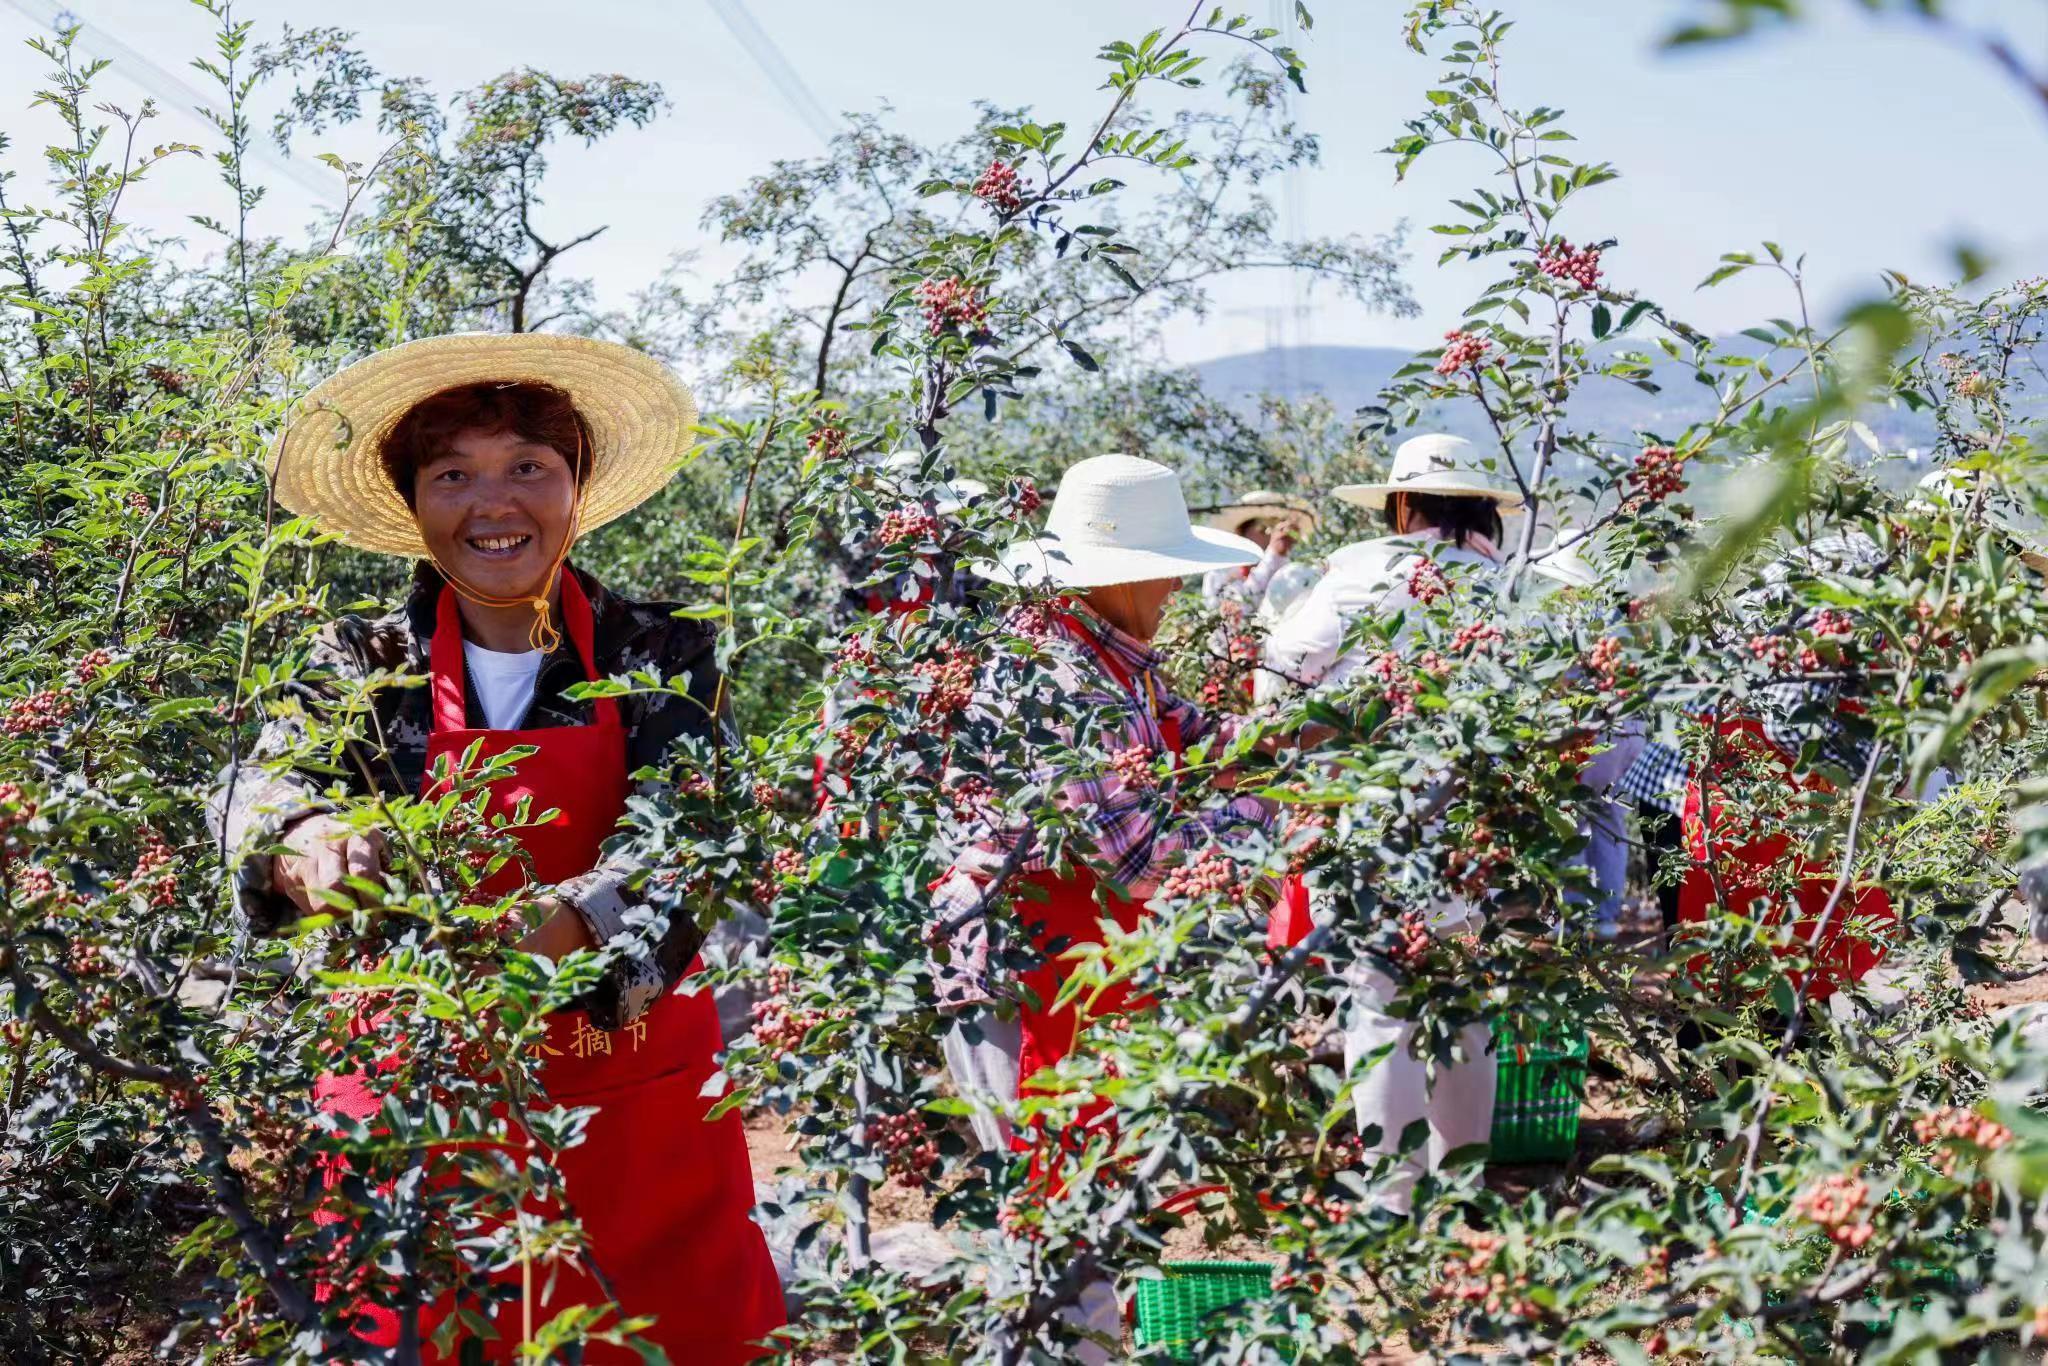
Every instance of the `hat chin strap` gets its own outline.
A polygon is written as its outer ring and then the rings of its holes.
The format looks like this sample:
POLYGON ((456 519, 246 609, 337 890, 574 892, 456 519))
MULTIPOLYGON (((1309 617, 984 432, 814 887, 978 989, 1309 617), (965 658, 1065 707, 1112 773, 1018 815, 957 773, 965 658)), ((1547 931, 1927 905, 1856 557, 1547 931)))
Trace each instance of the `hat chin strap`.
MULTIPOLYGON (((530 647, 548 655, 560 646, 563 637, 553 618, 553 595, 568 554, 579 535, 588 475, 578 485, 570 524, 538 593, 524 596, 500 597, 485 594, 468 585, 429 551, 429 557, 447 582, 462 597, 481 606, 503 608, 530 605, 535 615, 528 637, 530 647)), ((583 463, 583 438, 579 420, 577 467, 583 463)))

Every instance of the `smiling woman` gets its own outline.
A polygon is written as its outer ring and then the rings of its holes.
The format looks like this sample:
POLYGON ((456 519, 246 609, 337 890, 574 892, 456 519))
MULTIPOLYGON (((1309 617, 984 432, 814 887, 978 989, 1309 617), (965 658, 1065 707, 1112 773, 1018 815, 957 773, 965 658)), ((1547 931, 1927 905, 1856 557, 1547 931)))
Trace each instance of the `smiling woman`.
MULTIPOLYGON (((601 950, 602 976, 575 1008, 551 1016, 539 1076, 552 1103, 597 1106, 580 1143, 557 1153, 564 1189, 582 1222, 588 1255, 549 1267, 541 1288, 439 1304, 432 1322, 498 1305, 496 1360, 553 1315, 614 1305, 618 1316, 655 1315, 643 1336, 680 1362, 743 1362, 782 1320, 780 1290, 761 1235, 748 1218, 754 1193, 737 1112, 706 1120, 717 1095, 719 1024, 709 992, 679 993, 704 936, 694 915, 628 854, 603 847, 619 827, 638 772, 671 775, 685 744, 700 761, 718 740, 718 676, 708 627, 676 617, 673 604, 626 602, 566 562, 580 531, 625 513, 663 485, 689 446, 696 410, 688 392, 660 363, 620 345, 525 334, 431 338, 367 358, 316 388, 285 439, 276 474, 278 500, 356 547, 418 558, 415 588, 401 609, 375 619, 344 615, 325 629, 296 702, 267 725, 253 758, 224 774, 213 815, 230 847, 245 851, 237 874, 243 909, 257 930, 282 930, 385 877, 393 850, 330 813, 352 796, 447 793, 457 766, 522 754, 471 803, 478 825, 509 821, 524 852, 476 884, 473 901, 511 900, 522 950, 555 960, 580 949, 601 950), (371 686, 375 740, 353 746, 339 786, 320 763, 299 761, 306 716, 344 709, 352 687, 371 686), (585 701, 569 695, 576 684, 645 669, 688 686, 585 701), (427 687, 377 686, 409 675, 427 687), (617 1045, 590 1039, 630 1028, 617 1045)), ((378 1080, 356 1071, 323 1076, 314 1099, 328 1113, 369 1124, 383 1109, 378 1080)), ((395 1346, 402 1325, 389 1305, 358 1305, 367 1341, 395 1346)), ((352 1216, 331 1207, 340 1174, 310 1217, 333 1224, 352 1216)), ((662 800, 668 777, 643 782, 639 796, 662 800)), ((509 1291, 519 1272, 491 1274, 509 1291)))

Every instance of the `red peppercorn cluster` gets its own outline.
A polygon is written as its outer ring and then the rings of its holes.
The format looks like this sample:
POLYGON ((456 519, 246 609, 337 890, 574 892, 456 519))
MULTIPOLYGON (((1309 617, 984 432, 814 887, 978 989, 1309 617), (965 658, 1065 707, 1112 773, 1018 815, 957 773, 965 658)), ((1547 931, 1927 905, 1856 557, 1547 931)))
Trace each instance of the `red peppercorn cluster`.
POLYGON ((844 429, 833 425, 823 425, 814 429, 806 438, 807 449, 812 455, 827 459, 835 459, 845 456, 847 435, 844 429))
POLYGON ((152 513, 153 507, 148 497, 140 491, 131 491, 124 498, 125 505, 132 514, 139 517, 146 517, 152 513))
POLYGON ((1043 498, 1032 479, 1025 476, 1012 480, 1012 497, 1020 514, 1028 516, 1036 512, 1043 505, 1043 498))
POLYGON ((1629 490, 1627 506, 1634 509, 1663 501, 1683 491, 1687 487, 1684 475, 1685 461, 1669 446, 1649 446, 1641 452, 1627 478, 1629 490))
POLYGON ((778 808, 784 799, 782 789, 772 783, 765 781, 757 781, 752 785, 751 794, 756 805, 766 808, 778 808))
POLYGON ((88 685, 94 682, 103 670, 112 665, 113 657, 112 652, 104 648, 96 648, 80 657, 73 665, 73 674, 79 685, 88 685))
POLYGON ((878 663, 871 642, 863 635, 855 632, 844 639, 833 658, 834 667, 843 672, 858 669, 872 669, 878 663))
POLYGON ((1427 650, 1418 658, 1416 667, 1420 673, 1440 680, 1449 676, 1451 669, 1451 660, 1434 650, 1427 650))
POLYGON ((69 687, 42 690, 13 700, 9 705, 7 717, 0 727, 8 736, 19 737, 51 731, 69 719, 75 709, 75 703, 69 687))
POLYGON ((1836 1245, 1850 1251, 1860 1250, 1874 1234, 1873 1226, 1861 1217, 1869 1197, 1868 1187, 1862 1180, 1846 1174, 1830 1174, 1802 1191, 1793 1202, 1794 1211, 1819 1226, 1836 1245))
POLYGON ((10 830, 31 820, 38 810, 38 806, 17 783, 10 782, 0 783, 0 834, 4 834, 10 830))
POLYGON ((1568 281, 1587 291, 1595 290, 1599 287, 1601 251, 1594 248, 1575 248, 1567 241, 1560 239, 1539 249, 1539 268, 1544 275, 1568 281))
POLYGON ((964 816, 978 815, 995 800, 996 792, 992 784, 978 775, 967 775, 957 780, 947 791, 948 799, 957 812, 964 816))
POLYGON ((794 974, 788 966, 775 963, 768 970, 765 996, 751 1006, 754 1037, 777 1058, 786 1057, 800 1045, 808 1033, 828 1018, 824 1010, 795 1005, 790 999, 794 986, 794 974))
POLYGON ((1159 785, 1154 766, 1155 755, 1148 746, 1136 745, 1117 752, 1110 757, 1108 768, 1130 788, 1140 791, 1151 791, 1159 785))
POLYGON ((151 907, 166 908, 175 904, 177 883, 174 852, 158 832, 146 826, 142 831, 143 847, 128 881, 128 890, 147 893, 151 907))
POLYGON ((939 524, 929 511, 920 504, 906 503, 894 511, 885 514, 877 533, 878 538, 883 544, 894 545, 909 542, 919 542, 936 539, 939 532, 939 524))
POLYGON ((1815 637, 1849 637, 1855 633, 1856 625, 1854 619, 1846 613, 1832 608, 1823 608, 1814 614, 1807 628, 1815 637))
POLYGON ((919 711, 928 718, 947 717, 962 711, 972 703, 977 672, 973 657, 963 650, 947 646, 938 658, 920 660, 914 667, 915 674, 931 684, 919 699, 919 711))
POLYGON ((145 367, 145 373, 152 382, 165 392, 174 395, 181 395, 185 393, 189 384, 189 376, 164 365, 150 365, 145 367))
MULTIPOLYGON (((1946 1107, 1917 1118, 1914 1122, 1915 1140, 1924 1145, 1967 1144, 1984 1151, 1994 1151, 2011 1143, 2013 1135, 2009 1128, 1964 1107, 1946 1107)), ((1959 1154, 1954 1148, 1946 1147, 1933 1158, 1935 1166, 1946 1175, 1954 1176, 1959 1154)))
POLYGON ((1212 896, 1235 900, 1241 892, 1237 865, 1220 846, 1210 845, 1197 852, 1194 856, 1168 873, 1159 886, 1159 895, 1166 898, 1189 899, 1212 896))
POLYGON ((869 1142, 884 1158, 886 1170, 901 1184, 908 1186, 922 1186, 941 1157, 937 1140, 928 1130, 921 1116, 914 1112, 880 1117, 869 1122, 869 1142))
POLYGON ((1008 629, 1018 636, 1031 641, 1042 643, 1053 637, 1055 627, 1051 613, 1043 606, 1032 604, 1020 608, 1011 614, 1006 624, 1008 629))
POLYGON ((1429 558, 1418 559, 1408 576, 1407 587, 1409 593, 1419 604, 1427 605, 1444 596, 1450 590, 1450 584, 1439 566, 1429 558))
POLYGON ((1041 1202, 1025 1197, 1014 1197, 1000 1208, 998 1214, 998 1226, 1007 1237, 1035 1244, 1045 1241, 1044 1218, 1044 1207, 1041 1202))
POLYGON ((1447 377, 1469 368, 1477 367, 1491 351, 1493 343, 1485 338, 1456 330, 1445 333, 1446 345, 1434 369, 1438 375, 1447 377))
POLYGON ((951 328, 977 327, 987 319, 987 306, 974 286, 957 277, 924 280, 915 288, 914 296, 926 321, 929 335, 936 336, 951 328))
POLYGON ((1489 820, 1483 817, 1474 822, 1464 844, 1445 855, 1445 874, 1452 886, 1462 895, 1473 899, 1484 894, 1497 872, 1511 862, 1507 849, 1496 837, 1489 820))
POLYGON ((999 158, 991 161, 974 185, 972 194, 990 204, 1001 215, 1015 214, 1023 205, 1023 190, 1015 166, 999 158))
POLYGON ((1498 1256, 1506 1244, 1502 1235, 1472 1230, 1461 1230, 1457 1236, 1467 1251, 1462 1255, 1454 1255, 1445 1260, 1446 1297, 1458 1304, 1481 1307, 1489 1315, 1535 1319, 1541 1316, 1540 1307, 1521 1293, 1522 1286, 1512 1282, 1504 1271, 1497 1269, 1498 1256))
POLYGON ((1412 716, 1416 713, 1415 699, 1417 687, 1400 656, 1391 651, 1382 651, 1366 664, 1365 673, 1381 681, 1381 691, 1394 718, 1412 716))
POLYGON ((1450 647, 1455 651, 1482 651, 1504 639, 1504 634, 1500 627, 1490 622, 1477 622, 1461 626, 1453 635, 1450 647))
POLYGON ((1745 645, 1752 658, 1770 668, 1783 668, 1789 656, 1789 645, 1783 637, 1767 634, 1758 634, 1749 638, 1745 645))
POLYGON ((15 892, 24 904, 31 904, 45 897, 58 896, 60 885, 56 877, 48 868, 38 865, 31 865, 14 872, 13 879, 15 892))
POLYGON ((1615 686, 1621 665, 1620 657, 1621 643, 1618 637, 1608 636, 1596 642, 1587 659, 1588 666, 1598 678, 1603 689, 1610 689, 1615 686))
POLYGON ((1387 956, 1404 968, 1413 969, 1419 967, 1426 959, 1434 943, 1429 931, 1426 917, 1420 912, 1411 910, 1403 913, 1397 924, 1397 941, 1387 956))
POLYGON ((709 780, 703 774, 692 774, 677 783, 677 793, 686 798, 700 800, 710 800, 713 795, 713 789, 709 780))
POLYGON ((1992 381, 1980 371, 1973 370, 1963 374, 1956 380, 1955 391, 1959 396, 1970 399, 1986 397, 1992 392, 1992 381))

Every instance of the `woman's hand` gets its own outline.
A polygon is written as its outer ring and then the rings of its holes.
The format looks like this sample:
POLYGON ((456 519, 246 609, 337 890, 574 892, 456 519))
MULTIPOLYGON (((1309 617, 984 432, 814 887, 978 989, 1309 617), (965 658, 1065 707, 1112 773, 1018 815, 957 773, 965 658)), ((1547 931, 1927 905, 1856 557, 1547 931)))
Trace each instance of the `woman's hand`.
POLYGON ((355 831, 331 815, 315 814, 301 818, 284 829, 282 840, 292 852, 276 856, 273 874, 273 887, 288 898, 305 915, 324 913, 335 909, 318 895, 325 890, 353 897, 343 881, 349 877, 378 878, 385 870, 385 847, 383 837, 375 831, 355 831))
POLYGON ((520 951, 558 961, 575 950, 596 947, 586 923, 574 909, 557 900, 551 899, 543 903, 545 917, 540 925, 520 940, 517 946, 520 951))

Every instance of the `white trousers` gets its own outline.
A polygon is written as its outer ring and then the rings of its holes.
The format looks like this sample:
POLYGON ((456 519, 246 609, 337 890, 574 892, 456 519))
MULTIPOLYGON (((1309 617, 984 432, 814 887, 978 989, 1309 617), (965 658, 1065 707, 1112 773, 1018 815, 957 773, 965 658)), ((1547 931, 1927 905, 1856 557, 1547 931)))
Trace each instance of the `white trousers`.
POLYGON ((1381 970, 1362 966, 1354 971, 1352 1014, 1343 1039, 1347 1075, 1351 1075, 1377 1051, 1391 1044, 1391 1052, 1369 1064, 1353 1089, 1358 1127, 1377 1126, 1380 1138, 1370 1151, 1381 1154, 1399 1153, 1403 1131, 1418 1120, 1428 1121, 1428 1142, 1401 1160, 1390 1183, 1382 1189, 1381 1204, 1401 1215, 1412 1211, 1414 1186, 1424 1170, 1437 1170, 1451 1150, 1489 1140, 1497 1081, 1496 1060, 1489 1050, 1491 1033, 1485 1025, 1468 1026, 1458 1037, 1463 1060, 1450 1062, 1415 1057, 1411 1051, 1416 1032, 1415 1022, 1398 1019, 1387 1011, 1398 991, 1394 980, 1381 970))
POLYGON ((1008 1152, 1012 1127, 1000 1111, 1015 1103, 1020 1084, 1021 1024, 1015 1020, 1004 1021, 985 1011, 975 1014, 973 1027, 979 1039, 970 1039, 966 1021, 955 1019, 942 1037, 942 1051, 955 1093, 971 1107, 969 1125, 984 1152, 1008 1152))

